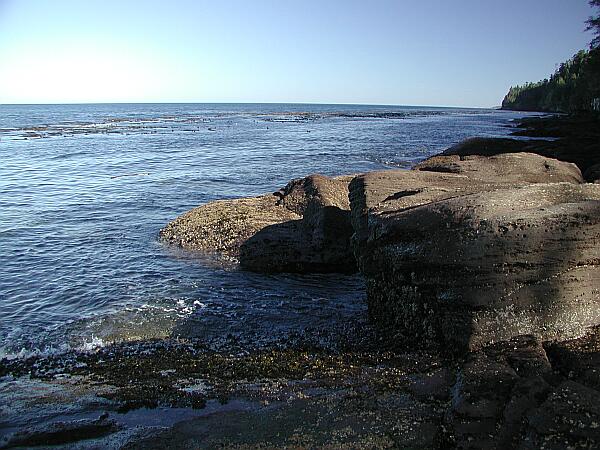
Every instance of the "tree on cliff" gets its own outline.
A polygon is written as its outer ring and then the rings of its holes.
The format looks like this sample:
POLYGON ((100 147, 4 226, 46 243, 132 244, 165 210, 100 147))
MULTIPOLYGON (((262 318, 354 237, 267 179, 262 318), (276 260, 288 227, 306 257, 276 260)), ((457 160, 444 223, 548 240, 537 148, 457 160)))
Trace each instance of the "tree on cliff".
MULTIPOLYGON (((591 48, 596 48, 600 47, 600 14, 594 17, 590 17, 587 23, 587 30, 593 31, 595 33, 595 37, 590 44, 591 48)), ((600 8, 600 0, 590 0, 590 6, 600 8)))
MULTIPOLYGON (((595 36, 591 43, 589 51, 581 50, 570 59, 562 64, 550 78, 536 83, 528 83, 524 85, 511 87, 502 104, 503 109, 539 111, 566 112, 573 112, 589 110, 600 111, 600 10, 598 15, 589 18, 587 22, 587 30, 593 31, 595 36)), ((600 8, 600 0, 589 0, 592 7, 600 8)))

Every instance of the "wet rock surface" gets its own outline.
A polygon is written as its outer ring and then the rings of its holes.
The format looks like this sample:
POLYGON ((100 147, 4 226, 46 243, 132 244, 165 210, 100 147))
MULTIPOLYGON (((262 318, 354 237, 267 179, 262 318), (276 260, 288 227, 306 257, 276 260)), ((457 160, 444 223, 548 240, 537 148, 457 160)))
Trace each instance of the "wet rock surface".
POLYGON ((218 254, 238 259, 243 269, 260 272, 288 272, 311 273, 335 272, 348 273, 356 272, 356 265, 349 242, 353 231, 351 226, 348 197, 348 184, 352 176, 331 178, 320 175, 314 175, 291 181, 286 187, 272 194, 259 197, 211 202, 182 215, 160 231, 161 240, 185 249, 218 254))
MULTIPOLYGON (((0 442, 7 448, 52 445, 65 449, 77 442, 79 448, 287 448, 291 447, 364 448, 482 449, 595 448, 600 444, 600 393, 597 385, 583 375, 586 370, 600 370, 600 335, 595 328, 592 334, 565 343, 543 342, 531 335, 519 336, 470 353, 459 359, 448 359, 433 352, 405 352, 383 348, 375 335, 341 350, 298 343, 285 348, 269 347, 248 352, 210 351, 200 342, 150 341, 113 345, 95 351, 1 362, 2 380, 17 383, 19 379, 64 389, 66 378, 71 397, 91 393, 98 398, 87 402, 86 410, 91 419, 55 419, 55 414, 39 414, 39 423, 5 434, 0 442), (179 420, 167 420, 169 410, 186 412, 179 420), (144 419, 145 427, 133 424, 135 414, 144 419)), ((47 408, 55 399, 47 394, 42 401, 11 404, 25 411, 47 408)), ((10 426, 10 419, 4 414, 0 428, 10 426)))
POLYGON ((47 425, 40 426, 36 426, 23 430, 10 435, 0 442, 0 448, 38 447, 39 446, 53 446, 75 442, 85 439, 91 439, 111 434, 116 432, 121 428, 115 420, 108 419, 108 415, 106 414, 95 420, 77 420, 69 422, 53 422, 47 425))

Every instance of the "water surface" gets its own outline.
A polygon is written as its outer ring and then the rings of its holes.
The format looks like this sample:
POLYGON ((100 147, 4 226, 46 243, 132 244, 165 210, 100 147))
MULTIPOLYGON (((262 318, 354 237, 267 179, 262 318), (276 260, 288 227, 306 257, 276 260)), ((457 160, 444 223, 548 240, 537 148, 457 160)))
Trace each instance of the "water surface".
POLYGON ((494 110, 381 106, 186 104, 104 104, 100 105, 0 105, 0 357, 95 346, 119 340, 186 335, 209 339, 227 335, 267 339, 313 327, 327 327, 330 323, 364 317, 364 287, 359 277, 330 275, 317 276, 263 275, 240 272, 234 267, 218 268, 198 258, 161 245, 156 238, 160 227, 194 206, 216 199, 255 195, 280 189, 292 178, 318 172, 329 176, 398 167, 405 168, 470 136, 506 136, 510 119, 524 115, 494 110))

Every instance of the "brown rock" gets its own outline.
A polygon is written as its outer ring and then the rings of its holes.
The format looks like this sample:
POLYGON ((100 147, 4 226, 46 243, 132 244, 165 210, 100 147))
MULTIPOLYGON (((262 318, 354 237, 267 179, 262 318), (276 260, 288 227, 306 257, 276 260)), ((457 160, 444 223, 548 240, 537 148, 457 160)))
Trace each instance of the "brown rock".
POLYGON ((465 156, 470 155, 491 156, 506 153, 516 153, 524 151, 527 147, 531 145, 531 141, 511 139, 512 138, 493 138, 474 137, 465 140, 445 150, 441 155, 454 155, 465 156))
POLYGON ((245 241, 240 248, 240 264, 243 269, 265 272, 334 272, 351 273, 356 272, 356 263, 350 242, 353 231, 351 226, 348 196, 348 184, 351 177, 330 178, 319 175, 313 175, 306 178, 292 181, 281 192, 278 204, 302 216, 302 220, 290 221, 265 227, 245 241))
MULTIPOLYGON (((504 155, 483 172, 470 173, 472 164, 485 164, 480 161, 453 161, 464 173, 439 173, 424 171, 396 171, 372 173, 357 177, 350 185, 353 223, 356 231, 354 241, 360 269, 366 277, 370 316, 404 342, 422 345, 435 345, 462 351, 523 334, 533 334, 546 339, 562 339, 582 335, 587 327, 600 323, 600 295, 596 289, 600 284, 600 267, 597 249, 600 241, 600 190, 592 185, 577 185, 566 183, 523 185, 536 180, 534 167, 542 157, 522 154, 525 183, 518 182, 517 159, 504 155), (498 167, 508 167, 506 178, 498 167)), ((553 176, 573 180, 574 172, 571 165, 551 161, 553 176)))
POLYGON ((415 166, 413 170, 463 174, 472 179, 485 180, 496 180, 506 183, 541 183, 564 182, 580 183, 584 181, 580 171, 575 164, 563 162, 550 158, 531 153, 511 153, 491 156, 468 155, 464 156, 454 155, 441 155, 430 158, 415 166))
POLYGON ((258 197, 216 201, 197 207, 177 218, 160 231, 160 237, 169 244, 176 245, 185 249, 211 253, 215 252, 225 255, 235 257, 239 256, 239 249, 242 243, 262 229, 270 225, 301 219, 300 215, 280 205, 277 197, 273 195, 265 195, 258 197))
POLYGON ((356 272, 356 264, 350 243, 352 233, 348 196, 348 183, 352 177, 331 178, 320 175, 313 175, 302 179, 294 180, 283 189, 272 195, 250 198, 212 202, 197 208, 183 215, 166 226, 160 233, 162 239, 183 248, 238 258, 243 269, 264 272, 356 272))

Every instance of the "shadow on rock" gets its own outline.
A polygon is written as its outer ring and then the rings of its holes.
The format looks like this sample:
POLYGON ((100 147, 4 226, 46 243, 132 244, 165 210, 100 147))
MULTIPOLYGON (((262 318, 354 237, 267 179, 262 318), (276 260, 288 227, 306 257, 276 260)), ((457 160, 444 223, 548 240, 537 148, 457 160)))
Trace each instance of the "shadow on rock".
POLYGON ((213 202, 190 211, 167 225, 160 233, 162 240, 186 249, 218 254, 239 259, 242 269, 259 272, 272 272, 325 273, 333 272, 354 273, 357 269, 350 242, 352 233, 348 197, 348 184, 352 176, 331 178, 320 175, 312 175, 308 177, 291 181, 287 186, 274 194, 251 198, 213 202))

